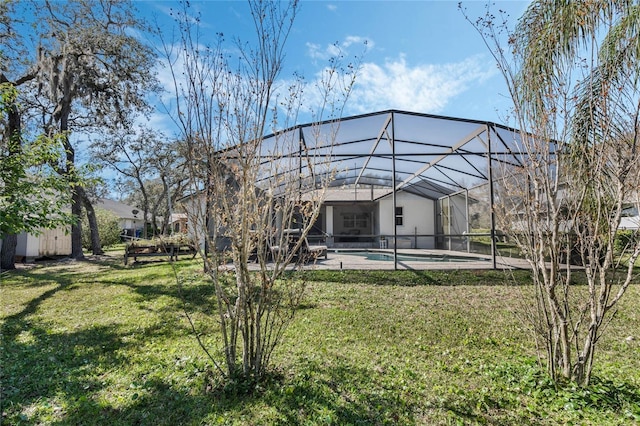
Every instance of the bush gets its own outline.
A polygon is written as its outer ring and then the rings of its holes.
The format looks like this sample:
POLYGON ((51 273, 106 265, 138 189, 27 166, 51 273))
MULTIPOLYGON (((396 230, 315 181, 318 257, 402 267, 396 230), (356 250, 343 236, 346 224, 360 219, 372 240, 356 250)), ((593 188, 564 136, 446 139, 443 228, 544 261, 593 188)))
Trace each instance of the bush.
POLYGON ((634 247, 637 240, 637 236, 635 231, 631 230, 617 230, 614 243, 614 248, 617 253, 622 253, 628 249, 634 247))
MULTIPOLYGON (((113 213, 107 210, 96 207, 95 211, 102 248, 120 243, 120 236, 122 232, 119 225, 119 218, 113 213)), ((91 240, 90 229, 87 217, 83 214, 82 221, 82 243, 84 248, 89 249, 91 248, 91 240)))

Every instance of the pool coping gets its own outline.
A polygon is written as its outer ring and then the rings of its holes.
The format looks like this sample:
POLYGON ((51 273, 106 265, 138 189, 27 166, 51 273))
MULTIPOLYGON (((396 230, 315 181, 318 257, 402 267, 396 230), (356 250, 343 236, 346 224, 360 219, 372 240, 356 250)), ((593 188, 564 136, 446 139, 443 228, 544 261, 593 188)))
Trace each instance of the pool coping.
MULTIPOLYGON (((355 256, 348 253, 368 251, 375 253, 384 253, 393 254, 394 249, 328 249, 327 259, 319 258, 313 263, 306 264, 304 269, 339 270, 463 270, 493 269, 493 263, 490 255, 446 250, 422 249, 397 249, 398 255, 418 256, 426 256, 430 255, 474 258, 478 261, 468 260, 457 262, 453 261, 441 262, 437 261, 429 262, 422 260, 415 261, 409 260, 397 261, 397 269, 392 260, 377 260, 367 259, 363 256, 355 256)), ((496 256, 496 269, 504 270, 513 269, 530 269, 528 262, 524 259, 496 256)))

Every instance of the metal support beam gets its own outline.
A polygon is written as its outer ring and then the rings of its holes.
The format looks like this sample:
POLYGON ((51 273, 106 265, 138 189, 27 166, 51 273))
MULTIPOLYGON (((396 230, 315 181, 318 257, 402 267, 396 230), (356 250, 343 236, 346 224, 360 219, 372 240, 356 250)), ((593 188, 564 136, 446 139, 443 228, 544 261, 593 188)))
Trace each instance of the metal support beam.
POLYGON ((379 144, 382 139, 383 135, 387 134, 388 139, 388 132, 387 130, 389 125, 392 121, 393 113, 390 113, 383 126, 367 158, 360 171, 360 172, 355 181, 355 185, 357 186, 372 157, 379 144))
MULTIPOLYGON (((405 185, 415 178, 423 173, 427 170, 435 165, 445 158, 450 155, 485 131, 489 126, 480 126, 480 127, 465 137, 461 139, 444 153, 418 170, 414 173, 405 179, 404 181, 397 185, 398 189, 405 185)), ((394 182, 394 188, 396 185, 394 182)))
POLYGON ((395 142, 395 135, 394 114, 395 113, 391 112, 391 137, 392 161, 392 181, 393 191, 392 195, 393 205, 393 212, 392 216, 394 233, 394 247, 393 251, 394 263, 394 270, 398 270, 397 251, 397 244, 398 240, 397 235, 397 226, 396 217, 397 199, 396 194, 397 190, 396 183, 396 165, 395 142))
POLYGON ((488 123, 486 126, 487 134, 487 147, 488 169, 490 200, 490 216, 491 228, 490 232, 491 240, 491 247, 492 265, 493 269, 497 269, 496 254, 497 251, 495 238, 496 234, 495 229, 495 203, 494 196, 493 173, 491 141, 491 129, 488 123))

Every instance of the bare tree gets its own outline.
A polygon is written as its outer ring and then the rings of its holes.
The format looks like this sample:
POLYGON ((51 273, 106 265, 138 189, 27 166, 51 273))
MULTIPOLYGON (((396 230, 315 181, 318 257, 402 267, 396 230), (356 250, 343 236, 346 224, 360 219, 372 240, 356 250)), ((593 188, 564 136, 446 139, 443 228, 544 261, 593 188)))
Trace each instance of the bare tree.
MULTIPOLYGON (((303 87, 300 77, 284 87, 278 86, 284 58, 284 47, 299 6, 296 1, 288 3, 250 1, 249 6, 256 30, 255 45, 236 41, 233 57, 226 48, 221 34, 212 47, 199 37, 198 17, 190 16, 188 7, 178 12, 181 40, 175 44, 165 43, 165 53, 174 77, 176 110, 175 119, 187 144, 187 163, 194 195, 187 203, 190 225, 205 248, 202 253, 206 271, 215 289, 218 317, 222 338, 220 348, 224 361, 203 345, 221 374, 229 378, 259 379, 267 371, 273 352, 303 295, 304 283, 298 279, 283 277, 287 266, 303 267, 305 238, 318 215, 323 192, 334 172, 320 160, 316 162, 296 131, 282 132, 287 125, 297 119, 303 87), (283 229, 296 227, 295 239, 283 229), (264 135, 270 131, 275 135, 267 142, 264 135), (229 258, 233 261, 231 269, 226 265, 229 258)), ((325 101, 315 114, 338 117, 355 78, 355 67, 341 68, 341 58, 336 58, 327 68, 317 89, 325 101)), ((323 133, 317 133, 313 143, 326 146, 321 156, 330 156, 334 127, 329 123, 323 133)))
POLYGON ((636 245, 629 252, 616 256, 614 241, 624 206, 640 185, 638 145, 640 101, 638 57, 640 50, 640 6, 631 1, 571 2, 535 1, 520 19, 514 32, 510 32, 505 22, 490 13, 474 23, 492 52, 505 78, 514 102, 514 117, 520 130, 522 168, 503 171, 499 186, 500 206, 497 213, 505 229, 510 231, 531 264, 535 289, 535 306, 532 317, 537 339, 550 374, 555 379, 569 379, 585 386, 590 381, 597 344, 615 313, 617 303, 624 294, 633 277, 633 266, 640 253, 640 246, 636 245), (574 264, 584 269, 588 286, 584 287, 573 285, 574 264), (501 40, 508 40, 508 48, 501 40))

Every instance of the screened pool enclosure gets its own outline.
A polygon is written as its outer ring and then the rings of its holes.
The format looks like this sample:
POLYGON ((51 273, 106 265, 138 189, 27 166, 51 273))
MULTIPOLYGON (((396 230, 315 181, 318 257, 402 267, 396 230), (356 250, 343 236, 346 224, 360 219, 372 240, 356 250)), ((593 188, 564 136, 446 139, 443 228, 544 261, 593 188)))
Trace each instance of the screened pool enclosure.
POLYGON ((320 214, 308 238, 334 249, 359 248, 391 249, 395 255, 398 249, 430 249, 480 253, 491 256, 495 267, 496 243, 500 238, 494 215, 494 183, 507 169, 520 166, 521 154, 519 132, 515 129, 490 122, 431 115, 395 110, 389 110, 318 123, 299 125, 265 137, 261 146, 261 164, 270 166, 264 180, 273 180, 273 164, 278 163, 277 173, 298 178, 301 198, 318 187, 327 185, 320 214))

